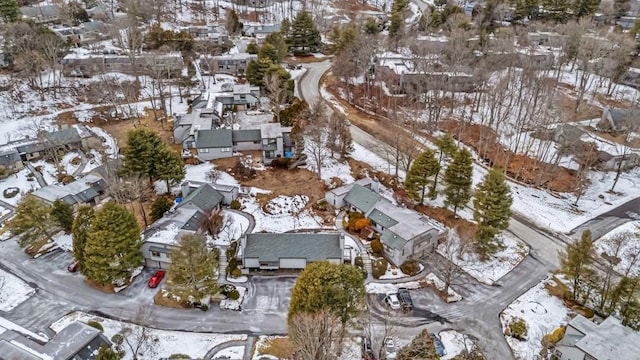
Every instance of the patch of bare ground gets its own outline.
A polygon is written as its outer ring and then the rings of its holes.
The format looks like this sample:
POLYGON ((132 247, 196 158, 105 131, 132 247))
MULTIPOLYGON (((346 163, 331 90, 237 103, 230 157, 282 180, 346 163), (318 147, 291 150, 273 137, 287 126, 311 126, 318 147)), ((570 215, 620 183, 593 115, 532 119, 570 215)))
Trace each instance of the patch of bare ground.
POLYGON ((85 279, 84 282, 89 286, 100 291, 107 293, 114 293, 114 285, 112 284, 107 284, 103 285, 99 284, 94 281, 89 279, 85 279))
POLYGON ((477 230, 477 225, 474 223, 453 214, 453 211, 446 208, 438 208, 427 205, 416 205, 415 210, 425 215, 442 223, 449 228, 453 228, 457 229, 459 236, 466 239, 473 239, 477 230))
POLYGON ((596 94, 595 97, 598 102, 608 107, 613 108, 629 108, 633 105, 628 100, 616 99, 612 99, 611 97, 601 94, 596 94))
POLYGON ((391 189, 397 189, 399 184, 397 180, 394 176, 382 171, 379 171, 372 168, 372 166, 367 163, 357 160, 351 158, 347 158, 347 161, 351 169, 351 172, 356 179, 361 179, 367 177, 373 178, 378 180, 382 184, 387 187, 391 189))
POLYGON ((381 11, 379 9, 367 4, 360 0, 335 0, 332 4, 335 8, 345 10, 352 14, 358 11, 381 11))
POLYGON ((154 304, 161 306, 180 309, 184 309, 188 307, 187 306, 181 302, 175 301, 176 300, 169 298, 171 297, 165 297, 163 296, 163 292, 162 290, 158 290, 154 296, 154 304))
POLYGON ((506 170, 508 177, 524 183, 557 192, 572 192, 575 188, 577 172, 567 168, 543 162, 531 157, 514 153, 506 149, 497 141, 497 137, 493 130, 488 127, 477 124, 462 123, 457 120, 450 119, 441 121, 438 126, 440 130, 451 134, 460 141, 474 150, 482 160, 490 166, 499 166, 506 170))

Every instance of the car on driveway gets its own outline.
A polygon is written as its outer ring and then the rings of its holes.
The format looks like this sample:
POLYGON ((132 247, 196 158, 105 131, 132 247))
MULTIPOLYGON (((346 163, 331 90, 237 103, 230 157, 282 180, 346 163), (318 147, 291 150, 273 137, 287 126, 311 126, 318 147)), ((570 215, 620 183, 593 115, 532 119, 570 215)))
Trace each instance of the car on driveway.
POLYGON ((392 309, 397 310, 401 309, 401 305, 399 300, 398 298, 398 294, 393 292, 390 292, 386 294, 385 301, 388 306, 392 309))
POLYGON ((67 270, 72 273, 76 272, 78 269, 78 261, 74 261, 74 262, 70 264, 67 266, 67 270))
POLYGON ((413 303, 408 289, 403 287, 399 288, 398 289, 398 297, 400 301, 403 310, 407 311, 411 311, 413 308, 413 303))
POLYGON ((395 343, 391 337, 386 337, 384 341, 384 345, 385 359, 390 360, 395 360, 397 356, 395 343))
POLYGON ((156 288, 160 283, 164 277, 165 275, 165 271, 163 270, 157 270, 150 278, 148 283, 148 287, 152 288, 156 288))
POLYGON ((433 333, 428 334, 430 335, 430 336, 433 340, 435 346, 436 352, 439 357, 445 356, 446 354, 446 350, 445 352, 444 346, 439 338, 433 333))

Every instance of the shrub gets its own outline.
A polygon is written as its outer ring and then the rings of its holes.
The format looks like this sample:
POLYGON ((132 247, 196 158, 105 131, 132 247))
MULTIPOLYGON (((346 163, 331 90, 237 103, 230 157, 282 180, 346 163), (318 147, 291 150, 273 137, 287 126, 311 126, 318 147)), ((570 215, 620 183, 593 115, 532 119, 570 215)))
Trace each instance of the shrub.
POLYGON ((239 210, 241 208, 241 204, 239 200, 235 199, 231 201, 230 206, 229 204, 230 209, 237 210, 239 210))
POLYGON ((73 165, 80 165, 82 161, 80 157, 77 156, 75 157, 69 162, 73 165))
POLYGON ((231 260, 231 259, 235 258, 236 253, 238 244, 237 240, 233 242, 231 242, 229 246, 226 250, 226 255, 227 259, 231 260))
POLYGON ((378 256, 382 254, 383 250, 383 246, 380 240, 381 239, 375 239, 370 242, 371 249, 374 254, 378 255, 378 256))
POLYGON ((112 336, 111 341, 111 342, 117 346, 121 346, 123 344, 124 340, 124 336, 121 334, 116 334, 112 336))
POLYGON ((151 206, 151 215, 152 221, 156 221, 161 218, 162 218, 165 213, 170 210, 173 205, 172 201, 171 201, 165 196, 160 196, 154 200, 151 206))
POLYGON ((234 289, 230 291, 226 295, 228 299, 233 300, 238 300, 240 296, 240 294, 238 290, 234 289))
POLYGON ((411 259, 406 261, 401 265, 401 271, 405 274, 412 276, 418 274, 420 270, 420 264, 415 260, 411 259))
POLYGON ((207 311, 208 309, 208 305, 204 304, 203 303, 200 307, 200 310, 203 311, 207 311))
POLYGON ((16 196, 20 193, 20 189, 16 187, 9 187, 3 191, 3 196, 8 199, 16 196))
POLYGON ((361 256, 356 256, 354 259, 354 265, 361 268, 364 268, 364 264, 361 256))
POLYGON ((237 267, 238 266, 237 261, 234 256, 234 258, 230 258, 228 261, 228 264, 227 269, 228 273, 232 273, 233 271, 238 270, 237 267))
POLYGON ((169 359, 191 359, 191 356, 184 354, 173 354, 169 356, 169 359))
POLYGON ((231 271, 231 276, 234 278, 238 278, 243 275, 242 274, 241 270, 237 268, 236 268, 231 271))
POLYGON ((196 165, 200 164, 200 160, 198 158, 194 157, 190 157, 184 160, 185 164, 190 165, 196 165))
POLYGON ((385 274, 388 267, 388 263, 386 259, 377 259, 372 261, 373 275, 374 278, 378 279, 383 275, 385 274))
POLYGON ((519 318, 513 318, 509 324, 510 336, 519 340, 524 341, 526 340, 527 334, 527 328, 526 323, 523 319, 519 318))
POLYGON ((548 346, 554 345, 558 343, 564 336, 565 332, 565 328, 561 327, 555 329, 552 333, 545 335, 542 341, 543 345, 548 346))
POLYGON ((228 284, 222 284, 220 288, 220 293, 226 297, 228 297, 228 294, 232 291, 236 291, 236 289, 234 285, 228 284))
POLYGON ((370 220, 365 218, 361 218, 363 219, 358 219, 354 224, 354 231, 360 231, 370 226, 370 220))
POLYGON ((291 163, 291 158, 280 157, 272 160, 270 164, 272 167, 277 168, 288 169, 291 163))
POLYGON ((313 209, 319 211, 324 211, 328 210, 328 204, 325 200, 321 200, 316 203, 313 204, 313 209))
POLYGON ((86 324, 97 329, 101 331, 103 331, 104 330, 102 325, 99 322, 95 321, 90 321, 86 324))
POLYGON ((347 229, 350 231, 355 231, 355 225, 357 221, 364 218, 364 215, 360 213, 356 212, 350 212, 349 215, 349 219, 347 229))

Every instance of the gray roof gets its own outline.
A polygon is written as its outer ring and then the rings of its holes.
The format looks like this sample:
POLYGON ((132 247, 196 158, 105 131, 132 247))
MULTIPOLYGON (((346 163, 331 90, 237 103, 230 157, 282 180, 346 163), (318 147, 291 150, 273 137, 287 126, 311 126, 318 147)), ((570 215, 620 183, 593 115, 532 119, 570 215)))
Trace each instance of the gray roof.
POLYGON ((70 324, 55 335, 55 337, 44 346, 45 353, 51 356, 55 359, 70 359, 79 352, 89 345, 94 339, 100 335, 100 330, 79 322, 75 322, 70 324))
POLYGON ((369 219, 379 225, 385 228, 389 228, 397 224, 398 224, 398 222, 387 215, 383 213, 377 209, 375 209, 369 214, 369 219))
POLYGON ((364 213, 369 212, 380 199, 382 199, 380 195, 358 184, 354 184, 346 196, 344 200, 349 204, 353 206, 360 211, 364 213))
POLYGON ((16 163, 17 162, 21 161, 20 155, 16 149, 9 149, 9 150, 1 152, 0 153, 0 165, 12 165, 16 163))
POLYGON ((228 129, 212 129, 208 130, 198 130, 196 138, 196 148, 217 148, 232 147, 232 130, 228 129))
POLYGON ((614 123, 615 129, 635 129, 639 126, 640 120, 640 111, 633 109, 609 109, 612 121, 614 123))
POLYGON ((184 198, 180 204, 180 207, 188 205, 192 205, 196 207, 200 210, 204 212, 208 212, 222 202, 223 196, 209 184, 206 184, 201 186, 195 190, 191 192, 184 198))
POLYGON ((20 11, 22 15, 30 17, 38 17, 42 16, 47 17, 55 17, 59 16, 60 12, 60 7, 57 5, 44 5, 40 6, 28 6, 20 7, 20 11))
POLYGON ((0 359, 5 359, 12 360, 16 359, 23 360, 41 360, 42 357, 36 356, 16 345, 4 339, 0 339, 0 359))
POLYGON ((585 326, 585 321, 591 322, 579 314, 568 325, 581 328, 587 332, 584 337, 576 342, 575 346, 596 359, 601 360, 612 360, 637 358, 640 353, 640 334, 628 327, 622 325, 620 321, 612 316, 610 316, 599 325, 585 326))
POLYGON ((58 145, 64 145, 82 142, 80 136, 76 128, 67 128, 56 131, 52 132, 47 132, 43 135, 45 139, 53 144, 58 145))
POLYGON ((254 129, 256 130, 233 130, 232 133, 232 138, 233 142, 247 142, 260 141, 261 139, 261 134, 260 130, 254 129))
POLYGON ((380 239, 383 244, 394 249, 402 249, 408 241, 408 240, 398 235, 389 229, 385 229, 382 233, 380 239))
POLYGON ((54 184, 43 187, 33 192, 33 195, 53 203, 56 199, 61 199, 70 204, 83 203, 89 202, 99 195, 99 191, 106 189, 106 184, 103 179, 94 175, 86 175, 85 177, 65 185, 60 185, 54 184))
POLYGON ((243 253, 245 258, 257 258, 261 261, 278 261, 282 258, 305 258, 307 262, 327 260, 328 259, 342 259, 343 251, 340 244, 340 234, 298 233, 285 233, 281 234, 263 233, 256 233, 254 234, 248 234, 246 238, 246 245, 243 253))

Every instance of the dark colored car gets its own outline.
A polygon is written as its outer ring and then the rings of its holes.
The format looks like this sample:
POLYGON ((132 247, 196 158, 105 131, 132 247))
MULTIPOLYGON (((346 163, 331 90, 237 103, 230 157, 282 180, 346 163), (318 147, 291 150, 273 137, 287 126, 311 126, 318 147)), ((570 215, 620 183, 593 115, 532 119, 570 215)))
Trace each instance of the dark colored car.
POLYGON ((362 359, 365 360, 376 360, 372 347, 370 338, 368 337, 363 337, 362 340, 362 359))
POLYGON ((151 288, 156 288, 160 283, 164 277, 165 275, 165 271, 163 270, 157 270, 152 276, 149 280, 148 285, 151 288))
POLYGON ((400 287, 402 288, 398 288, 398 296, 403 310, 408 311, 412 310, 413 308, 413 303, 408 289, 406 288, 400 287))
POLYGON ((429 333, 430 336, 433 340, 435 346, 436 352, 439 357, 446 355, 446 352, 443 345, 441 341, 434 333, 429 333))
POLYGON ((78 263, 79 262, 75 261, 74 262, 68 265, 67 268, 68 271, 74 273, 72 272, 76 272, 78 269, 78 263))

